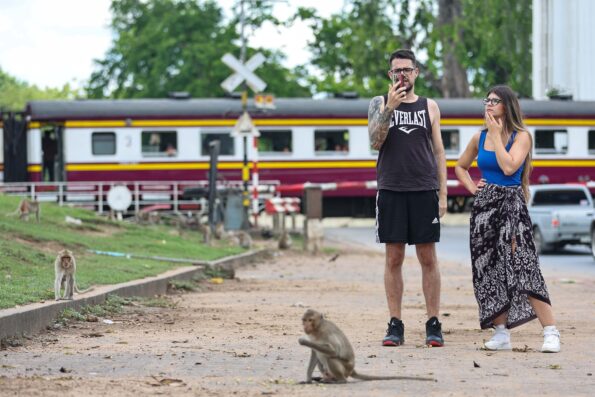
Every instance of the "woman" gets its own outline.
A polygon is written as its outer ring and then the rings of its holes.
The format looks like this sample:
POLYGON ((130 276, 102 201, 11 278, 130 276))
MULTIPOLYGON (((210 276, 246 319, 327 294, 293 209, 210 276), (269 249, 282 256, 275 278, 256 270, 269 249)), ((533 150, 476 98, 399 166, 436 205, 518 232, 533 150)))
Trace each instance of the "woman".
POLYGON ((556 328, 546 285, 540 270, 532 232, 532 226, 526 204, 529 194, 528 190, 531 161, 532 138, 523 123, 518 100, 510 87, 500 85, 492 88, 484 100, 486 129, 475 134, 457 163, 455 170, 457 177, 466 188, 476 196, 471 214, 470 229, 470 238, 474 291, 479 306, 480 324, 482 329, 493 327, 495 331, 491 339, 484 344, 488 350, 511 350, 509 329, 516 327, 537 317, 543 327, 544 341, 541 352, 560 352, 560 335, 556 328), (475 158, 483 178, 476 184, 471 179, 468 170, 475 158))

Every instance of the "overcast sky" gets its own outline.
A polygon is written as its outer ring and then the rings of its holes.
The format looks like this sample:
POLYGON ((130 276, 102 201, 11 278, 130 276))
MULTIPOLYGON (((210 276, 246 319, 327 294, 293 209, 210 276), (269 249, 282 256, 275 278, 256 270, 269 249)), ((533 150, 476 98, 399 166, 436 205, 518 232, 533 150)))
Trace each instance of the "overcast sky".
MULTIPOLYGON (((0 0, 0 68, 21 80, 43 87, 60 87, 67 82, 76 87, 80 87, 93 71, 93 59, 102 58, 110 46, 112 38, 109 28, 110 14, 109 7, 112 0, 0 0)), ((294 66, 308 60, 308 53, 303 49, 312 35, 306 24, 296 24, 290 32, 277 32, 272 26, 265 26, 255 35, 249 44, 284 50, 292 49, 288 53, 287 66, 294 66)), ((284 18, 292 13, 297 6, 315 7, 321 15, 326 16, 340 11, 344 0, 299 0, 283 1, 275 0, 275 14, 280 18, 284 18)), ((219 0, 218 2, 228 14, 235 0, 219 0)))

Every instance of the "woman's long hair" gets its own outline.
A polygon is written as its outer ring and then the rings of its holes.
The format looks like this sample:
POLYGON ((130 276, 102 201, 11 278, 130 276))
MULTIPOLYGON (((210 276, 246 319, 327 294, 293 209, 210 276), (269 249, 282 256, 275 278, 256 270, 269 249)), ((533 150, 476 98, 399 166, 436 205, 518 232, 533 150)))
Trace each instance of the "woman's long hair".
POLYGON ((524 124, 519 102, 515 93, 507 85, 498 85, 493 87, 488 91, 487 96, 488 96, 492 93, 496 95, 501 99, 504 106, 504 113, 505 115, 503 123, 504 127, 502 132, 506 134, 516 130, 517 132, 526 131, 529 135, 531 142, 530 148, 525 160, 524 168, 522 172, 521 184, 527 203, 530 197, 529 188, 529 180, 532 170, 531 159, 532 161, 532 145, 533 143, 531 135, 524 124))

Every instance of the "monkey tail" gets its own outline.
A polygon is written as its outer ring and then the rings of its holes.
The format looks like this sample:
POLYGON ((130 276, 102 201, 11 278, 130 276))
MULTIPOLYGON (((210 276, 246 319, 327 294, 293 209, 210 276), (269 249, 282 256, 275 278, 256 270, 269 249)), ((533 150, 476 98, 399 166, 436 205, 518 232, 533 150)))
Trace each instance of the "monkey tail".
POLYGON ((420 377, 398 376, 379 376, 367 375, 358 373, 354 370, 351 374, 351 378, 352 377, 356 379, 368 381, 377 380, 406 380, 429 381, 437 381, 433 378, 425 377, 420 377))
POLYGON ((79 290, 78 286, 75 282, 74 289, 77 293, 81 294, 94 290, 95 288, 96 287, 92 286, 88 288, 83 290, 79 290))

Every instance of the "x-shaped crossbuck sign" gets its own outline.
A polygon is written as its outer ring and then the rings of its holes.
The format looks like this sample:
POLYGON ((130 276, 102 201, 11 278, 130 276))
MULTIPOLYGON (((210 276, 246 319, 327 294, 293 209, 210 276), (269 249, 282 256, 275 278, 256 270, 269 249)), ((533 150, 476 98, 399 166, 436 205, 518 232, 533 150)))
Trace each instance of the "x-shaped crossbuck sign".
POLYGON ((227 92, 232 92, 245 80, 249 87, 256 92, 261 92, 266 88, 267 84, 255 74, 252 72, 257 68, 266 60, 265 56, 261 53, 257 53, 253 56, 244 64, 232 55, 227 53, 222 57, 222 61, 228 66, 236 72, 226 79, 221 85, 227 92))

